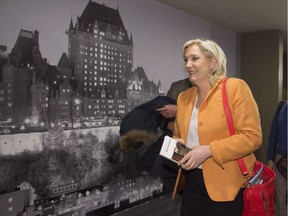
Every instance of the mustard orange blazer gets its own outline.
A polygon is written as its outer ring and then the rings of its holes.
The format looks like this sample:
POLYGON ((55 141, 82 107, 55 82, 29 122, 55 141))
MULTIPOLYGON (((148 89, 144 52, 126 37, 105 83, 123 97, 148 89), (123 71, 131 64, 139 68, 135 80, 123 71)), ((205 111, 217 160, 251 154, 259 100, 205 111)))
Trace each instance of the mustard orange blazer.
MULTIPOLYGON (((229 135, 229 131, 222 103, 222 80, 218 80, 214 86, 210 90, 206 98, 198 110, 198 133, 200 145, 210 145, 212 156, 202 164, 204 180, 210 198, 215 201, 233 201, 246 179, 242 175, 236 159, 243 157, 247 168, 251 174, 256 159, 253 153, 262 143, 262 134, 260 118, 258 107, 248 86, 245 81, 235 78, 229 78, 226 87, 228 101, 234 123, 236 134, 232 136, 229 135)), ((182 138, 186 143, 187 134, 191 115, 198 89, 195 86, 179 94, 177 102, 177 112, 175 124, 174 138, 182 138)))

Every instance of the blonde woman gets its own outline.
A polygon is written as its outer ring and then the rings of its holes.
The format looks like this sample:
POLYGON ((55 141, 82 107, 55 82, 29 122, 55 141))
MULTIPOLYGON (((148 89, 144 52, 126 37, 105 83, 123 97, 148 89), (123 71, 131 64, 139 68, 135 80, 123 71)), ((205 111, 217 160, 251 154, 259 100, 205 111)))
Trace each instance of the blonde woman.
POLYGON ((197 39, 188 41, 183 45, 183 54, 186 70, 193 87, 181 93, 178 98, 177 103, 177 112, 175 126, 174 137, 183 144, 192 149, 178 164, 183 170, 182 175, 185 175, 186 179, 183 192, 181 212, 181 216, 213 216, 218 215, 241 216, 243 208, 243 191, 242 187, 245 181, 237 164, 237 159, 243 157, 248 169, 251 173, 256 159, 253 153, 262 144, 262 135, 259 112, 257 105, 249 88, 245 81, 235 78, 228 79, 227 84, 227 95, 236 131, 236 135, 230 136, 224 112, 221 92, 223 79, 226 77, 226 57, 220 46, 213 41, 197 39))

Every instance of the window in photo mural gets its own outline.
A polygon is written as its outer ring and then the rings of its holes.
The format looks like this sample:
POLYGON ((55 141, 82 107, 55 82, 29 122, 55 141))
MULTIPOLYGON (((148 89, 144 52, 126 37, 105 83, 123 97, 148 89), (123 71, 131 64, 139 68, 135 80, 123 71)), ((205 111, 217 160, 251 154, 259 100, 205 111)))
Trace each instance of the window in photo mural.
POLYGON ((128 35, 118 10, 89 0, 81 15, 77 17, 76 22, 71 21, 66 30, 68 53, 54 54, 61 56, 57 65, 50 65, 48 59, 42 57, 39 41, 42 32, 19 29, 19 34, 10 53, 4 45, 0 45, 0 108, 0 215, 88 215, 109 215, 158 197, 163 193, 161 180, 138 166, 139 160, 143 154, 143 148, 122 151, 119 144, 119 132, 123 118, 136 107, 160 95, 164 95, 160 81, 156 84, 152 81, 148 80, 143 67, 133 67, 133 47, 134 43, 132 35, 128 35))

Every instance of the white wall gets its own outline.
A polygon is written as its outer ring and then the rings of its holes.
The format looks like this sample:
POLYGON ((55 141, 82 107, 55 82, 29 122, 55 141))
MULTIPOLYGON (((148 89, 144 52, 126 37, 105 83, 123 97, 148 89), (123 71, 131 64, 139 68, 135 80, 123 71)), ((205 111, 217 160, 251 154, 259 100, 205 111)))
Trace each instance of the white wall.
POLYGON ((237 34, 234 32, 220 26, 161 3, 154 0, 138 0, 134 1, 128 0, 120 0, 118 7, 126 29, 132 34, 134 42, 134 62, 135 66, 143 66, 147 74, 148 78, 156 82, 160 79, 165 91, 168 90, 171 83, 176 80, 187 76, 183 67, 184 64, 181 53, 183 44, 188 40, 195 38, 208 38, 216 41, 223 49, 227 56, 228 61, 227 70, 229 76, 239 76, 240 72, 239 65, 240 60, 237 55, 239 51, 237 48, 237 34))

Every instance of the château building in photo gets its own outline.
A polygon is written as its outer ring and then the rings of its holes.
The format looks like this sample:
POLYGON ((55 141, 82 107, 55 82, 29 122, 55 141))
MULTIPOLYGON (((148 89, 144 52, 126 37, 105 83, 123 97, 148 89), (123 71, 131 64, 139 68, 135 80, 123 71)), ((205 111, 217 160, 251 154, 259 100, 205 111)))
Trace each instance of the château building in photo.
POLYGON ((137 66, 133 67, 133 35, 128 35, 120 15, 119 10, 107 7, 103 4, 89 1, 81 16, 77 16, 76 22, 71 21, 66 31, 68 39, 68 53, 56 54, 61 56, 57 65, 49 65, 49 59, 42 57, 39 42, 42 32, 21 29, 11 53, 6 52, 7 48, 2 44, 0 54, 1 81, 0 88, 0 103, 2 104, 0 112, 1 133, 16 133, 22 131, 42 131, 57 126, 69 129, 111 125, 118 125, 124 115, 136 106, 164 93, 160 81, 156 84, 148 79, 145 72, 145 68, 137 66))

